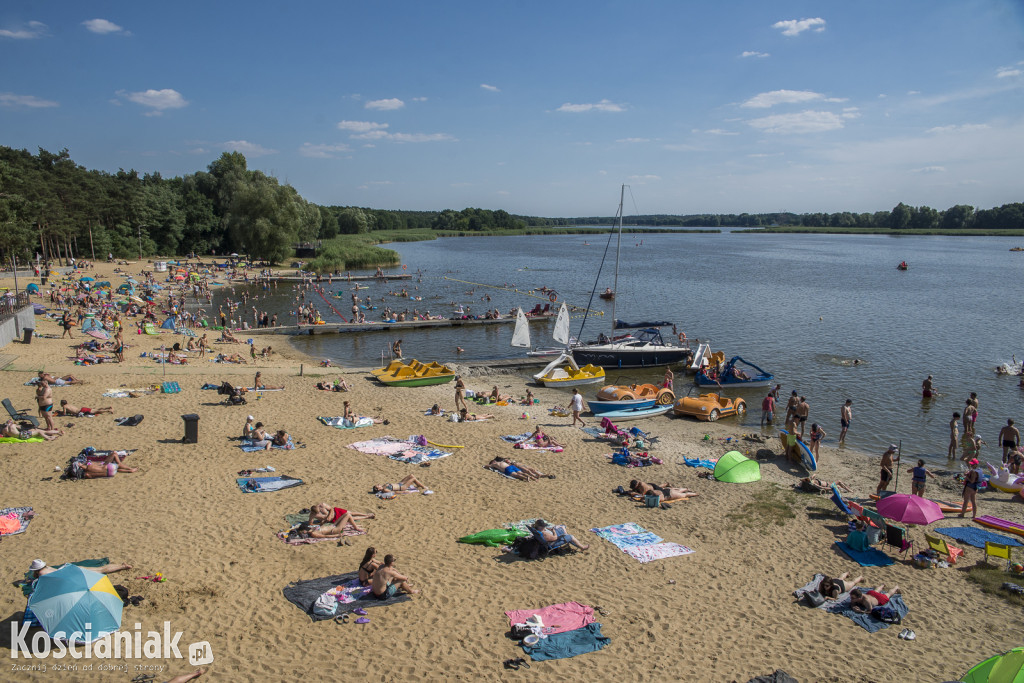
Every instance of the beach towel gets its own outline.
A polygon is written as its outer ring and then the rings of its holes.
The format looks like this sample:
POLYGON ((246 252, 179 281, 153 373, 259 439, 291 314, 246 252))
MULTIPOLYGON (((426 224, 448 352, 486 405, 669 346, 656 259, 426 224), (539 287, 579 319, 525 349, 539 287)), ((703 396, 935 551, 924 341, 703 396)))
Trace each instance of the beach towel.
POLYGON ((634 523, 626 523, 602 528, 594 528, 590 530, 610 542, 624 552, 642 563, 646 563, 654 560, 691 554, 695 551, 689 547, 667 541, 634 523))
POLYGON ((595 427, 588 426, 581 428, 581 431, 592 437, 599 438, 603 436, 604 432, 595 427))
POLYGON ((412 464, 417 464, 449 456, 452 453, 419 445, 411 440, 401 441, 392 437, 381 437, 381 438, 351 444, 347 447, 363 453, 371 454, 384 455, 392 459, 412 464))
MULTIPOLYGON (((323 541, 337 541, 339 537, 325 538, 299 538, 289 537, 290 532, 298 526, 298 522, 289 529, 277 532, 276 537, 287 544, 295 546, 317 543, 323 541)), ((346 525, 342 533, 342 537, 364 535, 368 533, 366 530, 361 531, 357 530, 350 525, 346 525)), ((310 529, 319 529, 321 525, 312 525, 310 529)), ((305 521, 308 516, 303 516, 305 521)))
POLYGON ((994 543, 1012 546, 1020 546, 1024 544, 1016 539, 984 529, 979 529, 972 527, 949 527, 945 528, 935 528, 933 531, 977 548, 984 548, 986 541, 994 543))
POLYGON ((883 552, 873 548, 863 551, 855 550, 844 542, 838 541, 834 544, 848 556, 862 566, 871 567, 880 567, 889 566, 895 563, 895 560, 883 552))
MULTIPOLYGON (((809 582, 802 587, 793 591, 793 595, 798 601, 802 601, 805 594, 811 591, 817 591, 820 583, 825 575, 818 572, 809 582)), ((826 610, 845 600, 848 601, 849 597, 849 591, 841 594, 834 599, 827 598, 821 605, 817 606, 817 609, 826 610)))
POLYGON ((522 434, 516 435, 504 435, 500 437, 503 441, 515 444, 525 440, 532 436, 532 431, 530 432, 526 432, 522 434))
POLYGON ((317 419, 324 425, 342 429, 351 429, 373 425, 373 418, 369 417, 357 417, 355 421, 350 420, 343 417, 318 417, 317 419))
POLYGON ((539 616, 545 626, 542 630, 545 635, 552 635, 582 628, 595 621, 593 608, 576 602, 567 602, 548 606, 540 609, 514 610, 505 612, 510 622, 510 626, 526 623, 531 616, 539 616))
MULTIPOLYGON (((265 450, 265 446, 255 445, 258 443, 248 439, 243 439, 239 446, 244 452, 256 452, 265 450)), ((295 448, 295 446, 290 436, 287 443, 288 444, 281 446, 274 444, 270 445, 272 449, 285 450, 291 450, 295 448)))
POLYGON ((410 600, 409 596, 401 593, 386 600, 380 600, 372 596, 366 597, 370 591, 369 587, 359 587, 358 582, 358 572, 348 573, 288 584, 282 591, 285 598, 309 616, 313 622, 332 618, 333 617, 313 614, 313 605, 321 595, 336 588, 335 597, 339 600, 337 615, 347 613, 357 608, 366 608, 391 605, 410 600))
POLYGON ((526 442, 515 443, 513 447, 518 449, 531 450, 544 450, 559 453, 564 451, 563 447, 557 446, 542 447, 533 443, 526 442))
POLYGON ((236 483, 243 493, 256 492, 271 492, 302 485, 303 480, 285 475, 276 477, 268 477, 250 478, 244 477, 236 479, 236 483))
POLYGON ((32 507, 20 507, 16 508, 10 508, 0 509, 0 536, 7 535, 17 535, 25 532, 33 516, 33 511, 32 507))
POLYGON ((683 462, 687 466, 696 468, 700 467, 714 470, 717 464, 717 459, 710 459, 684 458, 683 462))
POLYGON ((611 639, 601 634, 601 623, 594 622, 582 628, 556 634, 540 640, 534 645, 523 645, 524 651, 535 661, 542 661, 566 658, 602 649, 611 643, 611 639))
MULTIPOLYGON (((837 601, 829 606, 826 611, 848 617, 871 634, 883 629, 888 628, 889 624, 877 619, 869 614, 858 613, 852 609, 849 597, 844 600, 837 601)), ((893 608, 902 620, 908 614, 909 610, 900 594, 895 594, 886 605, 893 608)))
POLYGON ((15 437, 0 437, 0 443, 36 443, 45 441, 44 437, 40 435, 35 435, 27 439, 22 439, 15 437))
POLYGON ((670 542, 663 542, 655 544, 623 548, 624 552, 632 557, 642 563, 647 563, 655 560, 691 554, 696 551, 686 546, 670 542))

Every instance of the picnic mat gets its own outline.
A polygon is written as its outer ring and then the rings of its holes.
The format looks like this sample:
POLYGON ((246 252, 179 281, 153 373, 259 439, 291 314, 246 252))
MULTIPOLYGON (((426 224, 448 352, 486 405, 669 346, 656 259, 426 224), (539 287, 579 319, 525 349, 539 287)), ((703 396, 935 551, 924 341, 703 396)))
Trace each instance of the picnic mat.
POLYGON ((0 536, 7 535, 16 535, 25 532, 32 518, 32 507, 19 507, 17 508, 10 508, 0 509, 0 536))
POLYGON ((236 478, 236 483, 243 493, 256 492, 271 492, 293 487, 304 484, 303 480, 285 475, 286 476, 266 477, 253 478, 249 477, 236 478))
POLYGON ((642 563, 646 563, 654 560, 690 554, 696 552, 689 547, 674 543, 666 542, 660 537, 632 522, 600 528, 594 528, 590 530, 613 544, 624 552, 642 563))
POLYGON ((933 531, 977 548, 984 548, 986 541, 1011 546, 1020 546, 1024 544, 1014 538, 993 532, 989 530, 972 527, 949 527, 945 528, 935 528, 933 531))
POLYGON ((883 552, 873 548, 863 551, 855 550, 844 542, 838 541, 835 544, 841 551, 862 566, 869 567, 880 567, 889 566, 895 563, 895 560, 883 552))
MULTIPOLYGON (((888 628, 890 624, 877 619, 868 614, 857 612, 852 609, 848 595, 845 600, 837 601, 825 610, 831 613, 846 616, 870 633, 876 632, 882 629, 888 628)), ((890 598, 887 604, 895 610, 902 620, 910 612, 899 593, 890 598)))
POLYGON ((282 590, 284 597, 308 615, 314 622, 334 618, 330 616, 315 615, 312 610, 314 604, 321 594, 332 591, 338 601, 338 615, 348 613, 359 607, 366 608, 391 605, 410 600, 410 596, 401 593, 386 600, 380 600, 370 594, 370 587, 359 587, 358 572, 350 573, 291 583, 282 590))
POLYGON ((611 639, 601 635, 601 623, 593 622, 581 628, 549 636, 540 640, 534 645, 523 645, 523 650, 535 661, 542 661, 566 658, 602 649, 611 643, 611 639))
POLYGON ((410 440, 399 440, 392 437, 382 437, 375 439, 349 444, 348 448, 367 454, 385 455, 391 459, 413 464, 417 464, 449 456, 451 453, 432 448, 422 446, 410 440))
POLYGON ((551 635, 581 628, 595 621, 593 608, 576 602, 568 602, 548 606, 540 609, 514 610, 505 612, 510 622, 510 626, 526 623, 528 618, 535 615, 539 616, 545 625, 542 630, 544 634, 551 635))

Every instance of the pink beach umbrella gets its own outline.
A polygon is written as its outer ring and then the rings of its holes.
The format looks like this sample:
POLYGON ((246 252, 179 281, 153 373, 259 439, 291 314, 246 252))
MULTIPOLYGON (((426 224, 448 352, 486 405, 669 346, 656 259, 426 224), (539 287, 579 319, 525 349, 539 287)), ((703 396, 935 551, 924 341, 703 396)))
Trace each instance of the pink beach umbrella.
POLYGON ((944 519, 944 514, 937 504, 931 500, 916 496, 905 494, 893 494, 878 501, 876 506, 879 514, 883 517, 908 524, 925 525, 944 519))

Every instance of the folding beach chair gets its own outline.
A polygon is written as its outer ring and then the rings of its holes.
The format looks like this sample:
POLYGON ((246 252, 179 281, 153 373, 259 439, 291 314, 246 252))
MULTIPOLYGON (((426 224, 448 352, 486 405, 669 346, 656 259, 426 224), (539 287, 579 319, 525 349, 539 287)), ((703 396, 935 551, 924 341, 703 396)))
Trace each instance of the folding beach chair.
POLYGON ((964 550, 960 548, 948 545, 944 539, 926 533, 925 538, 929 548, 935 551, 950 564, 955 564, 958 558, 964 555, 964 550))
POLYGON ((15 409, 9 397, 2 400, 2 404, 12 419, 16 421, 26 421, 32 424, 33 427, 38 428, 39 426, 39 420, 33 416, 27 414, 28 409, 21 410, 15 409))
POLYGON ((885 534, 883 541, 885 545, 894 548, 904 555, 904 560, 908 552, 913 546, 913 542, 909 540, 906 528, 897 526, 888 523, 885 528, 885 534))
POLYGON ((1006 569, 1011 565, 1012 559, 1012 546, 986 541, 985 546, 985 560, 987 564, 989 557, 994 557, 1006 560, 1006 569))

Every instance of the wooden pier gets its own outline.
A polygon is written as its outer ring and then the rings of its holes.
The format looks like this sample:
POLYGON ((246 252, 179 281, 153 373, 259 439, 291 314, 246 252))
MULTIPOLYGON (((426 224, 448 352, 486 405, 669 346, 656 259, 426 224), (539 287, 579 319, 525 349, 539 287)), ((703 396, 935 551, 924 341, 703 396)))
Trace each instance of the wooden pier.
MULTIPOLYGON (((473 327, 515 324, 516 317, 506 317, 498 319, 446 319, 412 320, 391 323, 378 321, 362 323, 326 323, 319 325, 294 325, 234 330, 240 334, 251 333, 262 334, 313 335, 401 330, 460 327, 473 327)), ((554 321, 555 315, 527 317, 529 324, 554 321)))

